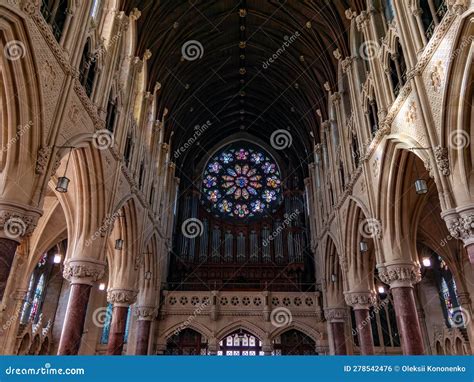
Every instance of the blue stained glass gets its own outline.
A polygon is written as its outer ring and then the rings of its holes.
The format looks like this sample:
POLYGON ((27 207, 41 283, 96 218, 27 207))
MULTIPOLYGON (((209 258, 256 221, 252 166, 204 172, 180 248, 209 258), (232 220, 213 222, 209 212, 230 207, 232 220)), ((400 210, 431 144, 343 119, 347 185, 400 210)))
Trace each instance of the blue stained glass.
POLYGON ((282 198, 280 174, 274 161, 263 151, 249 147, 232 147, 223 149, 212 158, 205 168, 203 176, 203 195, 209 211, 228 217, 246 218, 260 215, 267 210, 273 211, 280 202, 282 198))
POLYGON ((113 305, 110 303, 108 303, 106 308, 105 317, 103 322, 103 326, 101 338, 100 343, 103 344, 107 344, 108 342, 110 330, 110 326, 112 318, 113 305))
MULTIPOLYGON (((106 308, 104 321, 103 322, 103 327, 100 342, 102 344, 107 344, 109 340, 110 331, 110 327, 112 319, 113 311, 113 304, 108 303, 106 308)), ((128 309, 126 326, 124 336, 124 343, 127 343, 128 339, 132 308, 130 306, 128 309)))
POLYGON ((130 307, 128 308, 127 319, 126 326, 124 336, 124 343, 126 343, 128 342, 129 330, 131 319, 132 308, 130 307))

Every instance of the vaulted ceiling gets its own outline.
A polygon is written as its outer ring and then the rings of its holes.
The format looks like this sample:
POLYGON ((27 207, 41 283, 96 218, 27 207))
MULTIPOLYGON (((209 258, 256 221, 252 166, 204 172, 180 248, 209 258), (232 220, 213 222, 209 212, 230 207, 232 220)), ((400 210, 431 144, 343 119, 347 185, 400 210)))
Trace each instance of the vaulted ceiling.
POLYGON ((335 90, 337 81, 337 62, 332 52, 338 48, 343 57, 349 55, 348 46, 349 21, 345 16, 345 10, 349 8, 359 12, 365 1, 349 0, 245 0, 191 1, 179 0, 146 1, 130 0, 124 6, 127 13, 136 7, 142 12, 138 22, 138 56, 148 49, 154 54, 148 62, 149 74, 148 88, 152 90, 156 81, 161 84, 158 106, 161 115, 164 109, 168 109, 166 137, 171 138, 174 150, 194 135, 196 125, 202 125, 209 120, 213 123, 212 128, 206 130, 195 147, 180 159, 179 167, 194 161, 197 155, 203 156, 210 149, 230 135, 243 132, 267 142, 274 131, 280 129, 289 130, 293 140, 292 146, 283 153, 281 159, 301 164, 310 161, 313 142, 319 140, 319 119, 315 112, 320 109, 326 119, 327 92, 323 86, 328 81, 335 90), (183 47, 192 40, 197 48, 198 59, 183 58, 183 47))

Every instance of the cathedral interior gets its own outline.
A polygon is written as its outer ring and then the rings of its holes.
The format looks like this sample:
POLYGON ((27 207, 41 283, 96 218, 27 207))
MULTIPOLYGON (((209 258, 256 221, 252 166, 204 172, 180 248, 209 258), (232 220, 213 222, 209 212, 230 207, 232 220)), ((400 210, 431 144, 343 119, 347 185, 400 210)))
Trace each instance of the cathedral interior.
POLYGON ((296 355, 468 355, 474 351, 474 173, 473 168, 474 0, 0 0, 0 355, 206 355, 235 356, 296 355))

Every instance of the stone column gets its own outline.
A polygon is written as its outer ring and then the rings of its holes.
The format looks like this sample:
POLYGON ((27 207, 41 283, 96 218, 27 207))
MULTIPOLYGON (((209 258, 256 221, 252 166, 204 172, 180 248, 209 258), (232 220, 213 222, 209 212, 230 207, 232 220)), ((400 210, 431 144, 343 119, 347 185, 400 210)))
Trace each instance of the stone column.
POLYGON ((417 264, 390 264, 379 268, 379 275, 381 280, 385 283, 389 285, 392 293, 397 322, 401 340, 402 350, 405 355, 420 355, 424 353, 423 339, 414 295, 413 285, 421 280, 420 270, 417 264))
POLYGON ((135 355, 147 355, 148 351, 150 335, 151 324, 156 315, 156 308, 144 306, 136 307, 135 313, 137 317, 137 333, 135 355))
POLYGON ((137 296, 137 292, 132 290, 118 289, 113 289, 108 291, 107 296, 107 301, 113 305, 112 317, 107 348, 107 355, 121 355, 123 350, 125 332, 126 328, 128 312, 130 305, 134 303, 137 296))
POLYGON ((10 239, 0 238, 0 302, 3 296, 6 286, 12 265, 18 242, 10 239))
POLYGON ((347 319, 347 312, 345 308, 329 308, 325 310, 325 316, 329 323, 331 328, 333 345, 335 355, 347 355, 347 350, 345 334, 345 322, 347 319))
POLYGON ((272 355, 273 347, 271 342, 269 338, 264 338, 262 341, 262 350, 264 355, 266 356, 270 356, 272 355))
POLYGON ((36 225, 38 219, 41 215, 41 211, 36 209, 29 211, 25 208, 16 208, 4 203, 0 207, 0 303, 3 297, 16 251, 19 244, 25 236, 30 236, 36 225))
POLYGON ((58 350, 58 355, 77 355, 81 342, 89 299, 91 287, 95 282, 103 277, 105 268, 104 264, 91 260, 68 260, 65 264, 63 275, 66 279, 70 281, 71 285, 68 303, 58 350))
POLYGON ((458 211, 454 210, 446 211, 441 214, 446 223, 451 236, 454 238, 462 240, 466 249, 470 263, 474 266, 474 207, 470 206, 463 208, 459 208, 458 211))
POLYGON ((218 351, 219 347, 219 342, 217 338, 213 336, 208 339, 208 348, 207 350, 209 355, 217 356, 218 351))
POLYGON ((374 305, 376 301, 376 295, 372 292, 367 291, 365 292, 349 292, 345 294, 346 303, 353 307, 356 321, 356 330, 359 340, 360 351, 362 355, 374 355, 374 348, 370 312, 370 306, 374 305))

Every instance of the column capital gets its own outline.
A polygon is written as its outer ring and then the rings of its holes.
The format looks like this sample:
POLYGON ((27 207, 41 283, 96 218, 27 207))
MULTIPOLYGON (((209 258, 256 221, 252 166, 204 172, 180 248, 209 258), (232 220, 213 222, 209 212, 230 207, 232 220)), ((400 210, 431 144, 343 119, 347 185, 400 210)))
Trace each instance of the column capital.
POLYGON ((445 211, 441 215, 446 222, 450 235, 455 238, 462 240, 464 242, 465 246, 469 245, 474 244, 474 206, 469 206, 468 208, 456 209, 445 211))
POLYGON ((405 287, 411 287, 417 283, 421 280, 420 265, 413 263, 394 263, 392 264, 385 264, 382 266, 378 267, 378 273, 381 280, 392 288, 405 287))
POLYGON ((137 308, 136 306, 134 313, 138 320, 140 320, 153 321, 156 316, 157 312, 157 308, 152 306, 138 306, 137 308))
POLYGON ((368 309, 376 303, 377 299, 376 295, 374 291, 365 291, 361 292, 344 292, 346 304, 350 306, 355 310, 362 309, 368 309))
POLYGON ((12 202, 2 202, 0 205, 0 238, 3 238, 15 241, 19 243, 24 237, 32 234, 42 213, 40 209, 22 205, 12 202))
POLYGON ((105 263, 90 259, 70 259, 65 261, 64 265, 63 276, 66 279, 72 284, 82 284, 91 285, 102 278, 105 272, 105 263))
POLYGON ((324 311, 326 320, 329 322, 345 322, 347 318, 348 314, 348 313, 346 308, 325 308, 324 311))
POLYGON ((107 301, 115 306, 122 307, 127 307, 133 304, 136 300, 138 292, 134 290, 120 289, 112 289, 107 291, 107 301))

